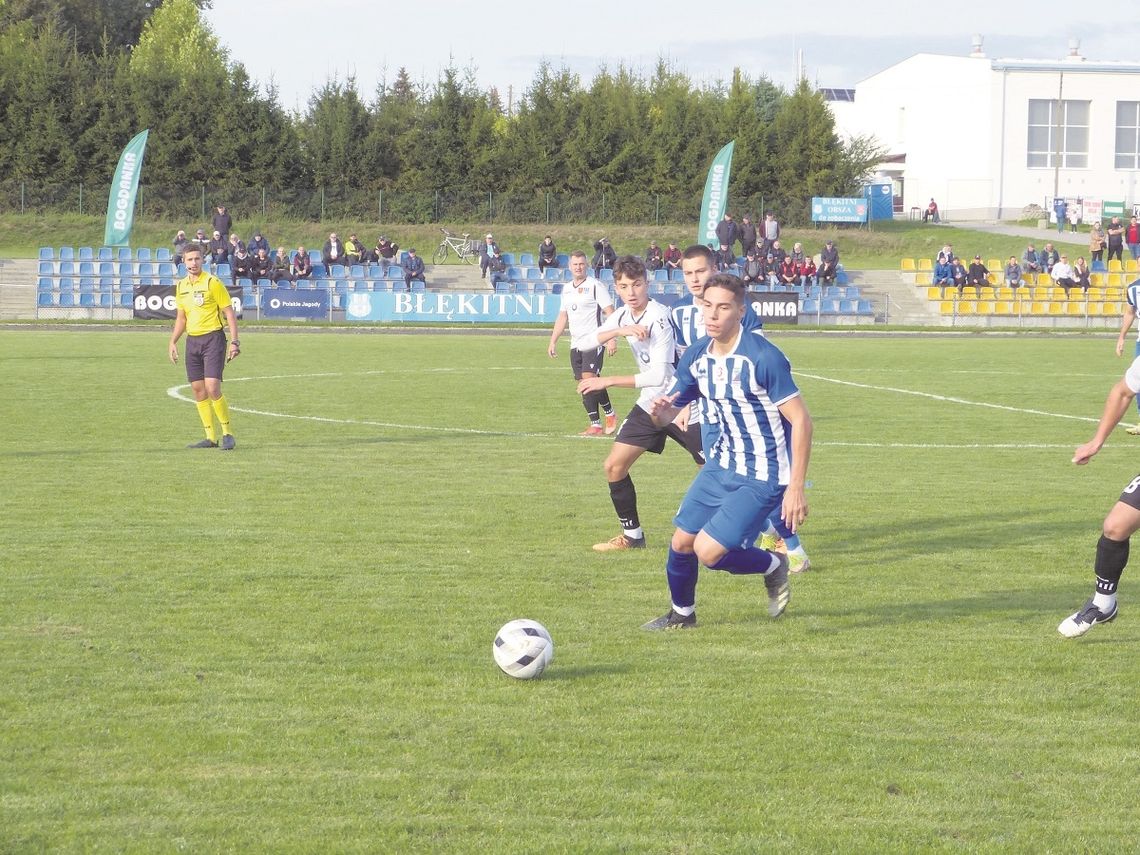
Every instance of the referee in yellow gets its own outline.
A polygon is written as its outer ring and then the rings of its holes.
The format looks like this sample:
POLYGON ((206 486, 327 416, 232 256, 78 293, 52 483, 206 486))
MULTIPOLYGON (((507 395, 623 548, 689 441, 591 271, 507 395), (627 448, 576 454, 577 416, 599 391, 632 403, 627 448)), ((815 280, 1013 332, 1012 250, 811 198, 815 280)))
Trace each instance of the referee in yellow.
POLYGON ((183 252, 183 259, 188 275, 176 283, 176 316, 169 344, 169 357, 172 363, 178 362, 178 342, 184 332, 188 335, 185 356, 187 376, 193 390, 206 438, 187 447, 192 448, 219 448, 214 422, 215 414, 222 430, 221 450, 233 450, 236 444, 231 428, 229 408, 221 389, 224 364, 240 355, 236 318, 226 286, 216 277, 202 270, 202 250, 199 244, 191 242, 183 252), (223 327, 223 317, 231 335, 228 345, 223 327))

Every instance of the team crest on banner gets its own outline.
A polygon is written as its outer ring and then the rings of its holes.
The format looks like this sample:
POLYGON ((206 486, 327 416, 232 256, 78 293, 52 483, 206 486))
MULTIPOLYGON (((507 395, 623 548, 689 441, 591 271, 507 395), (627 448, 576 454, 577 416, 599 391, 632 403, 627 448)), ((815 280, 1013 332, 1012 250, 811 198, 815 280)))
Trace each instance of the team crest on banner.
POLYGON ((346 308, 346 314, 352 317, 363 318, 367 317, 371 312, 371 299, 369 294, 364 292, 355 292, 350 294, 346 308))

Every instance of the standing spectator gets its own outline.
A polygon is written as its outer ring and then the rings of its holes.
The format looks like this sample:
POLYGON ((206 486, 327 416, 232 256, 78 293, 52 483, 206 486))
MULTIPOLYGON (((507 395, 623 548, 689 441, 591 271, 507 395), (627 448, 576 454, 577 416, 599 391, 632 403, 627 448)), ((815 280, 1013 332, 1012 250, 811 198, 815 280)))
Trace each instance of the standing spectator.
POLYGON ((1058 234, 1063 234, 1066 222, 1067 210, 1067 203, 1063 197, 1054 198, 1053 209, 1057 225, 1058 234))
POLYGON ((1022 263, 1023 269, 1025 273, 1035 275, 1041 271, 1040 261, 1034 245, 1030 243, 1024 253, 1022 263))
POLYGON ((757 246, 757 240, 758 234, 756 226, 752 221, 749 215, 745 214, 742 218, 742 222, 738 225, 738 238, 741 244, 741 255, 747 257, 749 251, 757 246))
POLYGON ((1133 216, 1128 227, 1126 228, 1124 239, 1129 248, 1130 253, 1134 261, 1140 259, 1140 224, 1137 217, 1133 216))
POLYGON ((672 279, 674 271, 680 271, 682 263, 683 255, 676 243, 671 241, 664 253, 663 259, 668 278, 672 279))
POLYGON ((1091 286, 1091 271, 1083 257, 1079 257, 1073 267, 1073 279, 1076 285, 1082 288, 1083 292, 1087 299, 1088 290, 1091 286))
POLYGON ((1068 207, 1067 215, 1071 233, 1075 234, 1078 230, 1078 226, 1081 216, 1081 206, 1078 204, 1073 204, 1068 207))
POLYGON ((345 264, 345 248, 344 243, 340 240, 335 232, 329 234, 329 239, 326 241, 322 250, 322 260, 327 272, 331 272, 331 266, 334 264, 345 264))
POLYGON ((1057 251, 1053 246, 1051 242, 1047 242, 1044 247, 1039 253, 1038 258, 1042 271, 1051 274, 1053 266, 1058 262, 1060 256, 1057 251))
POLYGON ((1015 256, 1011 256, 1005 268, 1004 278, 1006 286, 1015 290, 1023 284, 1022 271, 1021 266, 1015 256))
POLYGON ((384 274, 386 274, 390 265, 391 265, 399 250, 398 245, 389 240, 385 235, 380 235, 378 239, 375 251, 376 261, 381 267, 384 274))
POLYGON ((270 273, 270 278, 275 284, 283 281, 292 282, 293 280, 291 260, 285 247, 281 245, 272 260, 272 265, 270 273))
POLYGON ((230 247, 222 232, 215 230, 213 233, 213 237, 209 242, 207 249, 211 258, 211 262, 215 267, 219 264, 228 263, 230 255, 230 247))
POLYGON ((932 277, 933 285, 945 287, 954 285, 954 279, 951 262, 944 254, 940 252, 933 269, 933 273, 932 277))
POLYGON ((405 283, 407 290, 411 290, 411 284, 413 280, 418 280, 426 285, 425 276, 425 266, 423 260, 417 256, 417 252, 415 248, 410 248, 403 266, 405 274, 405 283))
POLYGON ((309 279, 312 275, 312 260, 308 252, 304 246, 300 244, 292 260, 290 272, 294 282, 300 279, 309 279))
POLYGON ((186 248, 190 242, 188 239, 184 230, 178 230, 172 243, 173 249, 173 263, 176 265, 182 263, 184 253, 186 248))
POLYGON ((1065 291, 1066 299, 1068 299, 1070 289, 1076 284, 1073 275, 1073 269, 1068 263, 1067 256, 1061 255, 1057 263, 1052 266, 1050 273, 1055 285, 1062 287, 1065 291))
POLYGON ((229 235, 232 229, 232 220, 225 205, 217 205, 215 213, 212 218, 212 229, 224 236, 229 235))
POLYGON ((557 249, 551 235, 547 234, 539 245, 537 255, 538 263, 540 274, 544 272, 546 268, 558 268, 557 253, 557 249))
POLYGON ((1089 236, 1089 247, 1090 257, 1093 262, 1099 261, 1103 261, 1104 250, 1106 243, 1106 239, 1101 222, 1097 221, 1091 225, 1089 236))
POLYGON ((268 241, 263 236, 260 231, 256 231, 253 237, 246 246, 251 255, 256 256, 260 249, 265 249, 267 256, 270 251, 270 246, 268 241))
POLYGON ((233 285, 237 285, 240 279, 252 280, 253 263, 253 259, 248 253, 244 245, 239 245, 235 255, 231 256, 231 281, 233 285))
POLYGON ((265 248, 259 248, 256 255, 252 260, 252 277, 256 280, 270 278, 273 268, 273 261, 265 248))
POLYGON ((731 249, 734 245, 738 236, 738 229, 731 213, 725 212, 722 221, 717 224, 715 232, 718 240, 721 246, 731 249))
POLYGON ((484 243, 480 250, 480 260, 481 278, 486 278, 490 264, 492 258, 499 252, 499 248, 494 239, 493 234, 486 233, 484 243))
POLYGON ((351 233, 345 247, 345 264, 349 266, 366 263, 366 249, 355 233, 351 233))
POLYGON ((1107 232, 1107 259, 1110 263, 1115 257, 1123 266, 1123 260, 1122 256, 1123 250, 1124 227, 1119 217, 1114 215, 1111 220, 1107 232))
POLYGON ((645 256, 645 264, 648 271, 655 271, 663 268, 663 253, 656 241, 651 241, 651 245, 647 248, 645 256))
POLYGON ((820 254, 820 263, 817 276, 818 283, 822 285, 829 285, 833 283, 837 276, 839 261, 839 253, 832 240, 828 240, 820 254))
MULTIPOLYGON (((988 279, 989 271, 982 262, 980 255, 975 255, 973 260, 968 269, 966 284, 973 286, 976 290, 978 298, 980 299, 982 286, 989 286, 990 283, 988 279)), ((961 294, 963 288, 959 285, 959 293, 961 294)))
POLYGON ((611 246, 608 238, 604 237, 594 243, 595 254, 590 265, 594 268, 595 277, 599 277, 601 269, 613 269, 613 266, 617 259, 616 252, 611 246))
POLYGON ((766 212, 764 220, 760 227, 761 251, 765 254, 771 249, 778 239, 780 235, 780 226, 773 212, 766 212))
POLYGON ((928 221, 936 224, 940 222, 938 206, 934 198, 931 197, 930 201, 923 213, 922 219, 925 224, 928 221))

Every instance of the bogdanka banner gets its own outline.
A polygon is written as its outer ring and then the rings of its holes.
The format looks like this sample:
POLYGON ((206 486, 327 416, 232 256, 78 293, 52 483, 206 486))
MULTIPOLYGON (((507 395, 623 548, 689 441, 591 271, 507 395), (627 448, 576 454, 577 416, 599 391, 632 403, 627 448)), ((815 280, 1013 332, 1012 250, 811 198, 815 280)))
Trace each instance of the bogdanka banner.
POLYGON ((717 226, 722 219, 727 209, 729 180, 735 141, 731 141, 722 148, 714 158, 706 180, 696 243, 715 248, 719 246, 719 240, 716 233, 717 226))
POLYGON ((118 246, 128 246, 130 234, 133 224, 133 214, 145 149, 149 131, 145 130, 133 138, 124 149, 119 159, 110 190, 105 229, 104 245, 109 247, 118 246))

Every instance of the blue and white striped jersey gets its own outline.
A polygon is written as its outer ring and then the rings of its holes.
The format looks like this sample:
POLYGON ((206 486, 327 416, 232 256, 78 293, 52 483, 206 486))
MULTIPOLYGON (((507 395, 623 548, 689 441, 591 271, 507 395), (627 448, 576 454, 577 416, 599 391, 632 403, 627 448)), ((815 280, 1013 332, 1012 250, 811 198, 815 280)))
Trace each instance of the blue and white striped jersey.
MULTIPOLYGON (((1140 316, 1140 279, 1137 280, 1128 285, 1125 292, 1127 302, 1140 316)), ((1140 342, 1140 330, 1138 328, 1137 341, 1140 342)))
POLYGON ((679 407, 699 398, 706 398, 721 427, 721 433, 711 450, 709 462, 745 477, 787 485, 790 479, 792 449, 790 426, 778 410, 779 405, 799 395, 786 356, 758 330, 744 330, 730 354, 722 356, 713 355, 711 338, 704 336, 687 349, 677 368, 670 394, 679 393, 675 402, 679 407))

